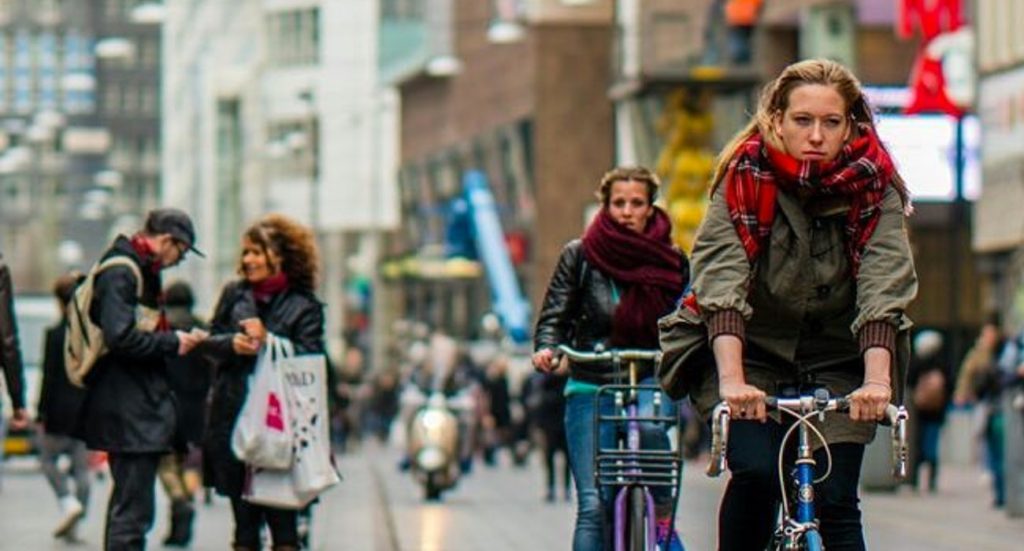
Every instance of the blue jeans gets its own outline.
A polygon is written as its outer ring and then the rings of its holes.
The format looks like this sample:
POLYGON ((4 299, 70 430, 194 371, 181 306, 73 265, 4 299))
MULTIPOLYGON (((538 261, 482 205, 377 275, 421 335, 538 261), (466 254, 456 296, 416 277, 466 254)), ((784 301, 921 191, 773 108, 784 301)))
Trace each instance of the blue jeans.
MULTIPOLYGON (((613 496, 611 488, 598 488, 596 484, 594 464, 596 452, 594 437, 594 420, 595 394, 575 394, 567 398, 565 420, 570 465, 575 483, 577 499, 577 516, 573 542, 573 551, 602 551, 611 548, 610 542, 613 496)), ((670 449, 670 443, 664 428, 652 423, 641 423, 641 447, 645 449, 670 449)), ((615 446, 615 426, 605 423, 599 436, 601 448, 610 448, 615 446)), ((641 392, 639 416, 653 415, 652 392, 641 392)), ((656 507, 662 509, 671 505, 672 497, 667 487, 653 493, 656 507)), ((602 415, 612 415, 614 408, 613 397, 609 394, 603 394, 599 408, 602 415)), ((671 416, 675 411, 675 404, 663 396, 661 415, 671 416)), ((647 379, 641 384, 653 384, 653 379, 647 379)))

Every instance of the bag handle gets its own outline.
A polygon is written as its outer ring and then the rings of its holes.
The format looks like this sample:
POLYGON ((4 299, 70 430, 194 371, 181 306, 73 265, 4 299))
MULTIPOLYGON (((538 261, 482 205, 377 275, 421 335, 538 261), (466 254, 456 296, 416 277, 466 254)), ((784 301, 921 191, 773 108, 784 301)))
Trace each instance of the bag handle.
POLYGON ((269 332, 267 334, 267 346, 271 354, 271 359, 285 358, 294 356, 294 347, 290 340, 284 337, 277 336, 269 332))

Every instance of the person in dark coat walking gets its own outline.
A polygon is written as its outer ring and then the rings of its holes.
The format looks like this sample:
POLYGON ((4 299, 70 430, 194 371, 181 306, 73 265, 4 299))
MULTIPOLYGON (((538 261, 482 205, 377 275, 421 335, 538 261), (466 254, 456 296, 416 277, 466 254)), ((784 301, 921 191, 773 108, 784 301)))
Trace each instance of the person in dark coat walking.
POLYGON ((942 334, 933 330, 923 330, 914 337, 913 346, 914 357, 908 372, 908 386, 911 390, 912 403, 916 420, 915 442, 911 474, 911 482, 915 488, 921 489, 920 472, 923 465, 928 464, 927 490, 932 493, 937 491, 939 464, 939 447, 941 430, 945 421, 947 406, 952 393, 952 387, 949 370, 944 360, 942 334))
MULTIPOLYGON (((211 380, 209 362, 199 354, 168 359, 168 379, 178 403, 178 424, 174 441, 174 451, 162 457, 158 470, 158 475, 166 494, 171 498, 170 523, 169 533, 163 542, 165 546, 178 547, 188 546, 192 537, 192 524, 194 517, 193 497, 200 485, 202 432, 205 421, 206 402, 211 380)), ((191 287, 185 281, 175 281, 164 290, 163 298, 168 323, 172 329, 190 332, 196 328, 206 330, 205 324, 193 314, 194 298, 191 287)))
POLYGON ((53 289, 62 317, 60 321, 46 330, 45 335, 42 366, 43 370, 41 387, 36 419, 39 432, 39 458, 41 467, 57 498, 61 513, 61 517, 54 531, 54 537, 75 541, 77 523, 85 516, 90 490, 88 453, 85 443, 71 435, 81 413, 85 391, 71 383, 68 378, 63 355, 67 306, 77 286, 86 277, 79 272, 71 272, 58 278, 53 289), (75 494, 70 493, 68 485, 69 473, 63 472, 57 465, 60 456, 66 456, 70 463, 70 475, 74 478, 75 494))
POLYGON ((171 450, 177 415, 177 407, 167 379, 167 358, 186 355, 205 338, 202 334, 170 330, 162 313, 155 323, 137 319, 144 308, 156 312, 161 289, 160 271, 181 263, 188 251, 195 251, 195 231, 188 215, 177 209, 161 208, 149 212, 143 229, 131 237, 119 236, 103 256, 103 260, 116 256, 126 257, 138 266, 143 279, 141 299, 137 297, 137 282, 133 270, 126 266, 113 266, 99 273, 94 282, 93 294, 88 315, 101 329, 108 352, 99 359, 84 380, 87 392, 76 434, 84 439, 89 449, 106 450, 113 482, 105 530, 106 551, 141 550, 146 548, 145 536, 153 522, 155 481, 160 457, 171 450))
MULTIPOLYGON (((13 301, 14 295, 9 268, 0 254, 0 368, 3 372, 7 389, 13 408, 10 429, 22 429, 28 425, 28 415, 25 408, 23 365, 18 337, 17 323, 15 318, 13 301)), ((2 408, 0 408, 0 443, 6 434, 6 428, 2 408)), ((3 460, 3 449, 0 445, 0 460, 3 460)))
POLYGON ((296 511, 251 504, 242 497, 247 466, 235 457, 231 448, 232 431, 248 393, 247 380, 254 370, 258 351, 264 343, 268 332, 291 340, 297 354, 324 352, 324 324, 323 305, 314 294, 318 269, 318 255, 311 230, 282 215, 270 214, 250 227, 243 234, 239 270, 241 279, 228 283, 222 290, 211 324, 212 335, 206 347, 216 363, 209 414, 203 445, 204 482, 231 500, 235 523, 233 547, 236 551, 261 550, 260 531, 264 524, 269 525, 274 551, 298 550, 299 540, 296 511))

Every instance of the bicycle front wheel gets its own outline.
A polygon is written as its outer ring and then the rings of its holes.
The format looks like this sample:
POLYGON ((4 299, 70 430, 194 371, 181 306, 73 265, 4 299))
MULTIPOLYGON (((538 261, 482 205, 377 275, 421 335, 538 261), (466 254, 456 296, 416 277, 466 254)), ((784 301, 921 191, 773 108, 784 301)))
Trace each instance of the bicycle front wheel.
POLYGON ((628 547, 629 551, 648 551, 647 542, 647 514, 646 505, 647 505, 645 493, 643 487, 634 487, 629 490, 629 532, 628 547))

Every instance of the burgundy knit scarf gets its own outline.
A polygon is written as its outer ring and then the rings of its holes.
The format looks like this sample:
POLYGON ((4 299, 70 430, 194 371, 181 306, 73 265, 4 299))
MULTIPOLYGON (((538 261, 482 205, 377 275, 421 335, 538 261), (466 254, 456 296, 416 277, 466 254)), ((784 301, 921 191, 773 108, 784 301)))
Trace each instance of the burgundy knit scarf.
POLYGON ((825 163, 814 161, 800 161, 764 142, 759 133, 743 142, 730 162, 723 180, 729 213, 751 263, 757 259, 770 232, 776 214, 778 188, 807 196, 843 196, 849 198, 850 208, 845 225, 846 243, 852 274, 856 277, 864 249, 879 221, 884 193, 892 181, 895 170, 891 159, 873 131, 866 129, 862 135, 845 146, 835 160, 825 163))
POLYGON ((288 279, 284 271, 281 271, 261 281, 251 284, 253 295, 256 301, 262 303, 267 303, 276 295, 287 289, 289 285, 288 279))
POLYGON ((603 207, 583 235, 582 246, 585 259, 616 283, 624 284, 624 291, 613 315, 612 330, 610 344, 614 347, 633 347, 654 348, 658 347, 658 334, 657 319, 672 310, 684 287, 681 255, 673 246, 670 238, 671 223, 664 211, 656 207, 643 233, 637 233, 615 222, 603 207))

